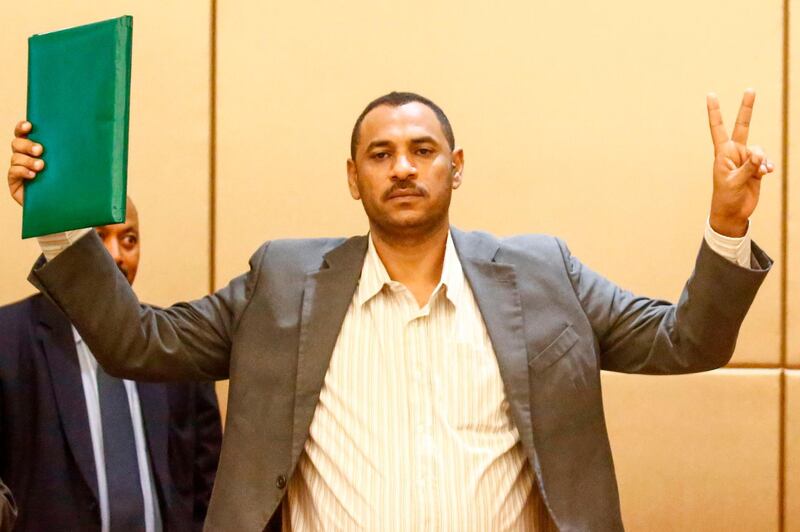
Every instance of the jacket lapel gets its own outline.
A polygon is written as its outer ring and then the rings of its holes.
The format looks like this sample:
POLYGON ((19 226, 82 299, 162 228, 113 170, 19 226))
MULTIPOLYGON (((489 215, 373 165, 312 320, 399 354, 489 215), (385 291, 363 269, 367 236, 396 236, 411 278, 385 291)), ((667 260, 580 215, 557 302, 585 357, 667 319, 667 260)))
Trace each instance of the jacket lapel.
POLYGON ((171 497, 169 491, 172 487, 172 483, 168 465, 168 446, 169 408, 167 386, 163 383, 153 383, 137 382, 136 386, 140 404, 143 424, 145 430, 147 447, 153 473, 160 492, 163 496, 166 503, 170 505, 171 497))
POLYGON ((452 237, 465 275, 476 300, 496 354, 508 401, 521 438, 527 449, 533 449, 530 401, 529 377, 521 300, 517 285, 516 271, 513 265, 496 262, 495 258, 499 249, 499 242, 492 237, 476 233, 465 233, 451 227, 452 237))
POLYGON ((368 241, 366 235, 349 239, 325 255, 322 268, 307 275, 304 288, 301 315, 295 402, 293 426, 292 459, 291 463, 294 468, 306 441, 333 350, 350 303, 359 280, 367 248, 368 241))
POLYGON ((84 393, 80 367, 73 334, 69 321, 63 313, 42 295, 37 300, 37 313, 39 317, 37 332, 44 350, 51 377, 51 381, 63 430, 71 452, 84 479, 98 502, 97 472, 94 457, 86 401, 84 393))

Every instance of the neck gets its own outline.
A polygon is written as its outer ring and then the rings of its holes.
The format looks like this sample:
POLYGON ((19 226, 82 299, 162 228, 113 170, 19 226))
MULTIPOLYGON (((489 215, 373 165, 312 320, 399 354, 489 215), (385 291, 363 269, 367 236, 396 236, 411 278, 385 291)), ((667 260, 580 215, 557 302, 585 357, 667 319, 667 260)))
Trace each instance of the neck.
POLYGON ((441 278, 446 245, 449 229, 449 220, 445 219, 439 226, 422 234, 388 234, 375 227, 371 227, 371 235, 375 248, 391 279, 404 284, 412 293, 420 306, 424 306, 441 278))

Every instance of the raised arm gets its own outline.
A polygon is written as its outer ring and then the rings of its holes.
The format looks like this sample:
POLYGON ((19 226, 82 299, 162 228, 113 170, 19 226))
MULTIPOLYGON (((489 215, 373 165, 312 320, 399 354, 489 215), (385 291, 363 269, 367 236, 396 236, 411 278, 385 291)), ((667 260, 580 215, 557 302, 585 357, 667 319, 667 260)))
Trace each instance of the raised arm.
MULTIPOLYGON (((97 358, 109 372, 120 377, 141 380, 210 380, 227 378, 232 330, 251 293, 250 289, 255 277, 250 275, 238 277, 222 290, 194 302, 177 304, 167 309, 157 309, 140 303, 126 280, 93 231, 80 230, 38 239, 49 260, 39 259, 28 279, 67 314, 97 358), (57 246, 47 246, 48 239, 59 242, 57 246)), ((22 205, 24 197, 24 183, 35 178, 44 167, 45 148, 27 138, 33 127, 29 122, 19 122, 15 128, 8 177, 9 192, 14 200, 22 205)))
MULTIPOLYGON (((735 257, 726 257, 714 250, 708 237, 702 243, 693 272, 676 304, 638 296, 620 288, 582 264, 561 243, 561 252, 576 294, 591 323, 600 347, 602 368, 622 372, 658 374, 685 373, 708 370, 725 365, 733 354, 741 324, 772 262, 767 255, 754 244, 749 248, 750 263, 738 264, 735 257)), ((747 147, 747 141, 755 94, 749 89, 744 94, 732 136, 728 135, 723 123, 717 97, 711 93, 707 99, 709 124, 714 148, 713 189, 709 222, 716 236, 743 237, 747 232, 749 220, 758 202, 762 177, 775 169, 759 147, 747 147)))
POLYGON ((639 296, 621 288, 584 265, 572 255, 563 243, 559 243, 566 267, 577 297, 591 325, 600 348, 601 369, 627 373, 660 374, 679 374, 706 371, 726 365, 733 354, 741 324, 772 263, 768 256, 753 243, 751 249, 751 263, 749 268, 742 267, 714 252, 704 240, 698 254, 694 271, 685 286, 676 304, 639 296))
POLYGON ((147 381, 224 379, 228 377, 231 340, 236 325, 251 296, 258 274, 258 267, 267 245, 259 249, 251 260, 251 272, 234 279, 223 289, 200 299, 162 309, 140 304, 126 279, 108 254, 94 231, 90 231, 50 261, 38 260, 28 279, 65 312, 104 368, 115 376, 147 381))

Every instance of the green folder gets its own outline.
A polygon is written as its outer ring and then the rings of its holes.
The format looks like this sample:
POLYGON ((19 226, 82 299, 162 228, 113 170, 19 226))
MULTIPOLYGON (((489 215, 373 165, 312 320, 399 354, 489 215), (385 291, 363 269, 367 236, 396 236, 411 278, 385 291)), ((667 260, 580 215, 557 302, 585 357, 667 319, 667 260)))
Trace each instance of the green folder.
POLYGON ((44 145, 45 169, 25 184, 22 237, 26 238, 81 228, 124 222, 126 214, 127 165, 131 63, 132 17, 124 17, 29 37, 29 46, 27 119, 34 125, 29 138, 44 145))

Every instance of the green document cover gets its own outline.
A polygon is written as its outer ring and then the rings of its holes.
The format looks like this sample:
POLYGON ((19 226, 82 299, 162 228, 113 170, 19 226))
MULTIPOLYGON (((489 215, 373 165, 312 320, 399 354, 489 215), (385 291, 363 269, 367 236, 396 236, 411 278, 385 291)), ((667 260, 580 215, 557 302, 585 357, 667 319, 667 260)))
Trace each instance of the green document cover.
POLYGON ((29 44, 27 119, 34 125, 29 138, 44 145, 45 169, 25 184, 22 237, 26 238, 80 228, 119 223, 125 220, 131 63, 132 17, 124 17, 30 37, 29 44))

